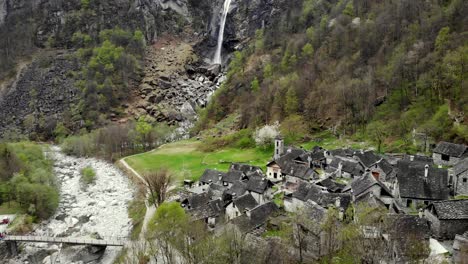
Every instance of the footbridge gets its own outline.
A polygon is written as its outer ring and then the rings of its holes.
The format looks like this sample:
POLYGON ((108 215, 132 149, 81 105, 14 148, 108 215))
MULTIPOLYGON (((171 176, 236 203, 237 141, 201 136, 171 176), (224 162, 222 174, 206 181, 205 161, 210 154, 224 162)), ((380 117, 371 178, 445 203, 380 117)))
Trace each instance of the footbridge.
POLYGON ((6 242, 10 251, 11 255, 17 255, 18 249, 17 244, 18 242, 33 243, 53 243, 58 244, 81 245, 88 245, 97 247, 101 248, 105 248, 108 246, 117 246, 115 247, 124 246, 128 242, 127 238, 121 237, 114 237, 103 239, 82 238, 76 237, 58 237, 36 236, 24 236, 6 235, 2 240, 6 242))

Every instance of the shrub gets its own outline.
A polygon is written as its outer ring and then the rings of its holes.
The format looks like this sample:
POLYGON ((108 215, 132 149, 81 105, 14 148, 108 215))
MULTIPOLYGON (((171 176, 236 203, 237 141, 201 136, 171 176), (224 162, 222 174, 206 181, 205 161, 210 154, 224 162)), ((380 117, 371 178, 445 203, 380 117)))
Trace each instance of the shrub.
POLYGON ((82 181, 86 184, 90 184, 95 182, 96 178, 96 174, 93 168, 89 166, 84 168, 80 171, 82 177, 82 181))

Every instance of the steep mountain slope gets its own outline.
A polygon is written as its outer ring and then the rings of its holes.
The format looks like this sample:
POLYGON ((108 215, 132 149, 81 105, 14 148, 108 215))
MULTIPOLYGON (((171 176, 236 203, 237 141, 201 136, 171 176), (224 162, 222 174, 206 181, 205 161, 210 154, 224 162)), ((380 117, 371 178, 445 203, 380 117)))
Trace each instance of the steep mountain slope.
POLYGON ((461 142, 468 142, 468 88, 466 84, 468 55, 468 2, 459 0, 437 1, 411 1, 407 0, 387 1, 345 0, 336 1, 312 0, 293 0, 281 7, 281 14, 267 24, 265 30, 257 32, 256 36, 242 52, 237 53, 231 64, 227 82, 209 106, 199 125, 199 129, 204 129, 234 113, 242 114, 238 127, 253 127, 278 120, 302 129, 307 133, 330 128, 337 133, 354 133, 360 131, 379 142, 384 140, 407 147, 411 144, 412 135, 428 136, 434 140, 446 139, 461 142))
MULTIPOLYGON (((225 1, 171 0, 148 1, 143 0, 96 1, 92 0, 53 1, 49 0, 27 0, 15 1, 5 0, 0 3, 0 34, 5 37, 0 39, 0 86, 0 134, 5 136, 25 134, 34 139, 48 139, 54 136, 56 129, 68 133, 76 133, 82 129, 92 130, 111 121, 122 122, 143 116, 150 121, 167 121, 172 124, 183 122, 187 113, 193 116, 195 108, 205 105, 207 97, 217 88, 219 68, 209 66, 215 49, 219 29, 220 11, 225 1), (172 51, 181 51, 180 57, 172 51), (20 71, 20 62, 26 65, 20 71), (165 71, 165 66, 172 70, 165 71)), ((232 3, 226 29, 223 56, 224 61, 228 60, 230 51, 241 47, 265 22, 279 13, 278 4, 284 0, 269 0, 255 1, 239 0, 232 3)))

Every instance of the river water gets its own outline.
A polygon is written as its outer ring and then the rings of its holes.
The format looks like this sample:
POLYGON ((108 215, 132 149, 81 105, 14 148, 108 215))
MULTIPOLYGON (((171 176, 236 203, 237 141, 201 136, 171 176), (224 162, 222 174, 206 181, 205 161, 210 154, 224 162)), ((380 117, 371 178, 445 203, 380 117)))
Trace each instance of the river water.
MULTIPOLYGON (((127 209, 128 202, 132 200, 134 189, 126 176, 112 164, 92 158, 79 158, 63 155, 58 147, 52 147, 51 152, 47 153, 55 162, 54 168, 60 188, 61 198, 57 213, 49 220, 44 222, 35 230, 33 235, 80 237, 90 238, 95 237, 105 238, 118 237, 127 237, 131 230, 131 221, 128 216, 127 209), (96 179, 95 183, 85 187, 80 180, 80 169, 90 166, 96 171, 96 179)), ((105 264, 112 263, 122 249, 118 247, 108 247, 105 252, 95 252, 93 248, 80 246, 66 246, 35 243, 27 243, 22 245, 23 250, 20 255, 8 263, 101 263, 105 264)))

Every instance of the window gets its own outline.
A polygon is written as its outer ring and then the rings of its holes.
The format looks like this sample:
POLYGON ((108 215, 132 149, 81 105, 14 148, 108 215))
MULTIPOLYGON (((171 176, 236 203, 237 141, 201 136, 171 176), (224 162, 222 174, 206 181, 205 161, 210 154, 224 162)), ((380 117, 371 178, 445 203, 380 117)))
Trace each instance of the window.
POLYGON ((278 177, 277 173, 274 173, 274 179, 277 179, 277 175, 278 177))
POLYGON ((408 199, 406 205, 407 207, 411 207, 412 203, 412 200, 410 199, 408 199))
POLYGON ((468 179, 467 178, 463 178, 463 183, 467 183, 468 179))
POLYGON ((450 156, 445 154, 442 154, 441 157, 442 160, 445 161, 450 161, 450 156))

